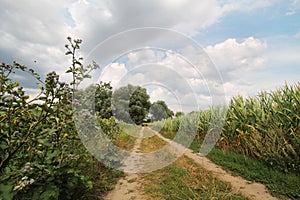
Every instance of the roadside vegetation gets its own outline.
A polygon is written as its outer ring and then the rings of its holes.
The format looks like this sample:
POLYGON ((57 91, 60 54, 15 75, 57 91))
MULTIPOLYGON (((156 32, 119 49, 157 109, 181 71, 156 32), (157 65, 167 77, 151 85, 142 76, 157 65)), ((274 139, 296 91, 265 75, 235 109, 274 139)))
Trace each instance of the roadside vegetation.
MULTIPOLYGON (((212 114, 219 113, 223 108, 214 108, 202 111, 195 111, 188 114, 178 113, 174 114, 163 101, 150 102, 146 89, 139 86, 128 85, 117 89, 113 92, 110 82, 92 85, 83 90, 76 89, 85 78, 90 78, 89 72, 98 68, 97 64, 83 66, 81 57, 77 57, 82 41, 68 38, 66 55, 71 57, 71 63, 66 72, 71 74, 73 78, 70 83, 62 82, 56 72, 49 72, 44 80, 33 70, 16 62, 10 64, 2 63, 0 73, 0 199, 93 199, 100 198, 115 186, 116 181, 125 174, 105 166, 88 152, 82 142, 82 138, 94 144, 99 145, 92 130, 101 130, 113 144, 129 152, 133 147, 141 129, 139 125, 153 122, 148 125, 168 138, 174 138, 180 127, 185 127, 186 135, 190 134, 191 122, 197 125, 194 141, 190 147, 197 152, 206 134, 213 125, 211 121, 212 114), (35 97, 29 97, 20 83, 14 80, 13 75, 23 73, 32 75, 40 91, 35 97), (85 117, 79 123, 92 125, 79 127, 87 130, 81 138, 77 133, 78 127, 75 126, 73 104, 82 107, 94 105, 94 110, 83 109, 81 115, 85 117), (94 98, 90 101, 90 92, 94 98), (81 101, 76 101, 79 96, 81 101), (98 124, 93 124, 95 119, 98 124)), ((272 92, 262 92, 255 97, 244 98, 240 96, 234 97, 226 108, 225 124, 215 149, 208 155, 210 159, 233 172, 241 175, 250 180, 264 183, 273 194, 282 198, 300 199, 299 184, 300 176, 300 83, 293 85, 289 85, 272 92)), ((230 186, 219 181, 188 158, 182 157, 170 166, 152 173, 143 175, 146 181, 145 190, 155 199, 195 199, 199 198, 236 199, 246 199, 238 194, 230 194, 230 186)), ((142 140, 141 152, 149 152, 157 150, 166 144, 162 140, 145 129, 146 138, 142 140)), ((106 154, 101 156, 117 165, 122 163, 115 154, 106 154)))
MULTIPOLYGON (((265 183, 268 188, 274 195, 278 196, 282 195, 294 199, 300 199, 300 191, 296 186, 300 179, 300 101, 300 83, 293 85, 287 85, 274 91, 268 92, 261 92, 255 97, 244 98, 240 96, 234 97, 226 109, 227 113, 225 119, 225 123, 215 149, 209 154, 209 158, 215 162, 251 180, 265 183)), ((188 118, 198 124, 197 132, 194 140, 191 146, 192 150, 198 151, 211 124, 210 120, 213 112, 219 112, 218 108, 212 108, 212 109, 191 113, 184 116, 181 115, 175 118, 170 118, 156 122, 151 125, 154 129, 159 130, 162 135, 168 138, 174 138, 181 125, 183 127, 185 122, 184 118, 188 118)))
POLYGON ((269 167, 261 160, 246 156, 243 154, 233 152, 218 148, 214 148, 208 155, 208 158, 215 163, 223 167, 227 170, 236 175, 240 175, 246 179, 250 181, 254 181, 263 183, 267 187, 271 194, 272 194, 280 199, 288 199, 286 198, 295 199, 299 199, 300 190, 298 184, 300 179, 298 174, 294 172, 283 172, 277 169, 273 169, 269 167))
MULTIPOLYGON (((96 130, 100 130, 115 145, 129 152, 133 147, 141 127, 136 125, 142 124, 146 119, 150 105, 155 110, 160 110, 162 106, 167 107, 163 101, 151 103, 145 88, 129 85, 117 89, 113 92, 111 84, 102 82, 95 85, 91 85, 84 89, 77 89, 81 82, 90 77, 89 73, 99 67, 95 62, 85 67, 82 63, 83 58, 78 56, 82 40, 69 37, 66 46, 66 56, 70 57, 71 63, 66 72, 72 75, 72 80, 68 82, 62 82, 59 75, 55 72, 49 72, 44 80, 34 70, 16 62, 9 64, 1 62, 0 78, 0 199, 94 199, 99 198, 111 190, 116 182, 124 173, 105 166, 89 153, 81 141, 86 140, 87 144, 96 144, 102 146, 96 138, 100 137, 96 130), (15 80, 16 75, 29 75, 37 85, 39 92, 36 96, 29 96, 21 83, 15 80), (82 108, 78 114, 84 117, 76 122, 83 131, 83 135, 78 136, 78 126, 75 126, 74 113, 74 107, 82 108), (95 110, 90 110, 92 105, 95 110), (91 102, 90 96, 94 97, 91 102)), ((114 153, 101 155, 101 156, 117 165, 121 164, 119 159, 114 153)), ((167 116, 174 115, 170 110, 167 116)))
MULTIPOLYGON (((85 67, 81 64, 82 58, 77 58, 76 55, 82 41, 68 38, 69 44, 66 45, 67 50, 66 54, 71 56, 72 62, 67 72, 72 74, 73 78, 70 83, 61 82, 59 76, 56 72, 52 72, 48 73, 45 80, 41 79, 39 74, 23 65, 15 62, 11 64, 2 63, 0 71, 0 158, 0 199, 92 199, 97 198, 111 189, 118 178, 123 176, 122 172, 111 169, 105 166, 95 159, 85 148, 81 142, 77 133, 73 118, 72 102, 76 86, 84 79, 89 77, 88 72, 98 67, 94 64, 85 67), (35 97, 31 97, 31 101, 20 83, 13 80, 13 75, 22 73, 31 75, 35 80, 39 89, 39 94, 35 97)), ((116 120, 113 118, 104 119, 99 116, 99 125, 107 135, 118 134, 119 130, 115 126, 116 120)))

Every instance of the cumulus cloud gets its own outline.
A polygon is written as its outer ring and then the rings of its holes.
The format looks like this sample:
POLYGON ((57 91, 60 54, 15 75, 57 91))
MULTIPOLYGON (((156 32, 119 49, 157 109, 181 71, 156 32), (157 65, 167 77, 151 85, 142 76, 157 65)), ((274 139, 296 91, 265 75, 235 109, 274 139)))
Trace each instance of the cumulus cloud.
MULTIPOLYGON (((1 0, 0 17, 1 21, 0 30, 0 42, 1 60, 10 63, 16 61, 36 70, 40 74, 45 78, 45 74, 51 71, 55 71, 60 74, 65 71, 68 66, 68 59, 64 56, 65 51, 64 46, 66 36, 70 33, 70 29, 65 18, 66 9, 65 8, 69 2, 68 0, 63 0, 59 2, 48 0, 41 2, 32 0, 16 2, 7 0, 1 0)), ((35 81, 18 79, 25 86, 32 89, 28 89, 29 92, 35 88, 35 81)))
POLYGON ((122 63, 113 63, 105 67, 100 77, 100 79, 98 82, 102 81, 105 82, 110 82, 111 84, 114 88, 118 86, 120 81, 121 81, 123 77, 127 74, 127 70, 124 64, 122 63))
POLYGON ((235 38, 228 39, 221 43, 216 44, 213 46, 209 46, 205 48, 205 50, 211 59, 217 66, 220 70, 221 74, 227 79, 230 78, 230 73, 237 70, 243 70, 248 71, 257 69, 263 67, 266 59, 263 54, 267 47, 266 43, 258 39, 252 38, 254 37, 250 37, 239 43, 235 38))
POLYGON ((180 93, 177 91, 172 91, 162 87, 157 87, 157 88, 151 91, 149 95, 150 95, 150 100, 153 102, 160 100, 162 100, 166 102, 170 109, 176 112, 180 111, 188 113, 194 110, 197 110, 201 108, 201 103, 200 105, 198 101, 199 101, 204 105, 202 108, 206 108, 209 103, 208 102, 206 98, 204 102, 203 100, 202 102, 203 98, 198 98, 201 97, 194 93, 188 93, 184 94, 180 93))
POLYGON ((123 1, 112 0, 114 1, 89 1, 89 4, 79 1, 70 7, 70 12, 76 24, 76 28, 77 32, 81 37, 89 39, 93 41, 99 41, 99 42, 113 34, 129 29, 140 27, 155 27, 172 28, 176 30, 181 31, 187 34, 193 34, 198 30, 214 23, 222 16, 222 9, 215 0, 208 0, 200 1, 194 0, 190 1, 184 0, 168 1, 161 1, 157 0, 151 1, 144 0, 138 1, 135 0, 123 1))
POLYGON ((197 103, 192 104, 190 101, 194 95, 201 101, 201 107, 208 106, 212 103, 220 103, 227 100, 221 97, 226 93, 227 99, 236 93, 245 94, 242 90, 243 86, 247 87, 252 77, 248 76, 249 71, 254 71, 263 67, 267 58, 262 55, 267 47, 266 43, 253 37, 249 37, 240 42, 233 38, 212 46, 208 46, 199 54, 194 47, 188 46, 181 48, 178 53, 167 51, 164 52, 149 48, 143 49, 129 53, 120 59, 120 63, 123 60, 125 64, 114 64, 124 70, 122 76, 118 75, 122 70, 116 68, 112 68, 111 73, 105 73, 106 80, 114 80, 119 79, 120 85, 132 84, 146 86, 155 85, 162 89, 153 89, 150 95, 153 101, 164 98, 168 104, 172 105, 174 109, 179 109, 178 99, 184 102, 179 105, 185 105, 185 111, 190 110, 196 107, 197 103), (206 60, 209 58, 216 64, 217 68, 206 60), (189 103, 190 108, 186 107, 189 103), (222 78, 224 83, 219 79, 222 78), (173 92, 172 95, 168 91, 173 92), (213 101, 206 101, 210 99, 213 101))
MULTIPOLYGON (((69 65, 69 61, 64 54, 65 39, 69 34, 75 38, 82 38, 84 42, 81 49, 81 53, 88 63, 92 60, 96 60, 103 67, 110 63, 123 53, 127 55, 119 59, 115 60, 103 70, 101 81, 111 82, 114 87, 118 86, 119 82, 136 84, 155 83, 160 83, 173 91, 185 102, 192 98, 191 94, 196 95, 200 102, 208 102, 212 94, 220 95, 223 91, 211 85, 222 84, 226 92, 230 94, 237 90, 242 90, 238 85, 248 85, 248 72, 260 69, 264 66, 267 59, 273 56, 286 60, 291 59, 298 62, 296 51, 292 54, 277 55, 273 54, 265 58, 264 52, 267 47, 266 43, 258 39, 250 37, 240 41, 234 37, 223 42, 205 47, 205 52, 198 52, 192 45, 181 45, 179 35, 161 32, 141 31, 128 37, 121 37, 106 46, 101 46, 100 52, 93 49, 106 39, 113 35, 129 29, 148 27, 159 27, 172 29, 194 37, 200 32, 221 20, 227 13, 235 11, 248 12, 258 9, 269 7, 276 4, 279 0, 246 1, 228 0, 156 0, 150 1, 146 0, 110 1, 86 0, 63 0, 59 2, 48 0, 41 2, 30 0, 23 2, 17 2, 6 0, 2 0, 0 10, 0 41, 1 59, 9 63, 15 60, 34 68, 41 74, 51 71, 57 71, 65 80, 70 78, 63 73, 69 65), (163 44, 164 49, 171 50, 179 44, 181 48, 178 52, 154 50, 152 44, 163 44), (212 63, 216 64, 225 84, 219 82, 219 75, 213 69, 212 63), (213 62, 206 58, 205 53, 210 57, 213 62), (194 68, 191 64, 195 64, 199 68, 194 68), (115 56, 115 52, 121 53, 115 56), (145 49, 137 50, 141 47, 145 49)), ((162 97, 169 98, 170 93, 152 89, 151 98, 162 97)), ((299 9, 299 0, 292 0, 291 5, 291 14, 299 9)), ((179 107, 175 101, 171 103, 178 111, 179 107)), ((187 104, 182 103, 185 110, 189 109, 187 104)), ((294 36, 299 38, 299 33, 294 36)))
MULTIPOLYGON (((38 2, 31 0, 24 2, 15 3, 14 1, 4 0, 1 2, 0 15, 1 22, 0 35, 0 46, 2 55, 7 62, 18 60, 27 65, 31 65, 36 68, 42 73, 48 72, 48 70, 54 70, 62 73, 67 64, 65 54, 64 44, 66 43, 65 37, 69 35, 76 37, 82 38, 84 42, 82 46, 83 55, 87 55, 94 47, 105 39, 112 35, 131 28, 150 27, 159 27, 175 29, 189 35, 195 34, 199 31, 217 22, 224 14, 223 9, 224 5, 215 0, 206 0, 202 1, 192 0, 161 1, 157 0, 153 1, 138 1, 134 0, 124 1, 97 1, 93 0, 77 1, 64 0, 59 2, 47 0, 42 2, 38 2), (38 65, 32 65, 33 60, 38 61, 38 65)), ((156 39, 160 36, 148 34, 148 35, 140 35, 141 40, 137 41, 122 41, 122 45, 126 45, 131 42, 139 42, 156 39)), ((105 49, 105 51, 110 51, 110 49, 105 49)), ((114 45, 109 48, 113 49, 114 45)))
POLYGON ((152 63, 157 63, 163 59, 164 53, 163 51, 158 50, 147 47, 140 49, 131 52, 127 55, 129 62, 129 67, 132 68, 139 67, 140 65, 152 63))
POLYGON ((224 91, 222 91, 222 86, 219 81, 217 75, 219 74, 207 77, 205 71, 214 72, 211 68, 214 68, 206 63, 207 55, 202 52, 203 54, 199 56, 195 50, 189 46, 188 46, 178 51, 186 53, 183 55, 168 51, 163 52, 148 48, 133 52, 130 52, 119 59, 120 63, 114 63, 115 67, 122 65, 122 68, 126 68, 125 74, 119 75, 120 69, 109 66, 110 73, 106 73, 104 69, 102 80, 110 80, 117 83, 118 81, 117 87, 129 84, 140 85, 143 87, 150 88, 151 101, 162 100, 166 101, 175 111, 182 111, 187 112, 200 108, 198 107, 204 108, 211 105, 212 101, 207 101, 207 99, 211 99, 215 96, 220 96, 224 95, 224 91), (200 67, 193 65, 191 61, 196 61, 195 64, 202 64, 200 67), (201 69, 203 73, 198 73, 201 69))

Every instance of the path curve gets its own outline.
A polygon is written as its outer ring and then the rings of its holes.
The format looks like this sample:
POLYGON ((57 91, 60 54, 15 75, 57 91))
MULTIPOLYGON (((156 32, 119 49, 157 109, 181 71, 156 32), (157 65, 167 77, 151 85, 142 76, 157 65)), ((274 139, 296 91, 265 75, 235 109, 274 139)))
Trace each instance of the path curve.
MULTIPOLYGON (((233 192, 239 192, 253 200, 277 200, 277 198, 273 197, 268 191, 264 184, 254 182, 250 182, 239 176, 234 176, 230 174, 204 156, 195 153, 194 154, 192 150, 186 148, 186 150, 184 154, 185 155, 193 160, 200 165, 205 169, 212 172, 214 176, 218 178, 220 180, 231 184, 233 192)), ((151 129, 159 137, 163 140, 169 143, 173 142, 175 142, 171 140, 164 137, 159 133, 151 129)))
MULTIPOLYGON (((250 182, 246 180, 239 176, 234 176, 230 174, 217 165, 212 162, 207 158, 201 155, 194 153, 189 149, 171 140, 164 137, 159 133, 147 127, 146 128, 152 130, 154 134, 171 145, 174 149, 176 151, 183 148, 185 148, 184 155, 194 160, 194 161, 205 169, 211 172, 215 177, 224 182, 231 184, 232 188, 232 192, 236 193, 240 193, 249 198, 255 200, 278 200, 269 193, 264 185, 260 183, 250 182)), ((103 199, 108 200, 131 200, 148 199, 140 192, 142 188, 140 184, 141 182, 137 173, 129 173, 126 177, 119 180, 114 190, 113 190, 103 199)), ((135 157, 130 157, 123 161, 123 165, 131 169, 133 166, 137 166, 132 162, 139 162, 139 158, 135 157)), ((139 136, 136 141, 132 152, 138 153, 141 142, 143 138, 143 132, 145 128, 143 127, 140 131, 139 136)))

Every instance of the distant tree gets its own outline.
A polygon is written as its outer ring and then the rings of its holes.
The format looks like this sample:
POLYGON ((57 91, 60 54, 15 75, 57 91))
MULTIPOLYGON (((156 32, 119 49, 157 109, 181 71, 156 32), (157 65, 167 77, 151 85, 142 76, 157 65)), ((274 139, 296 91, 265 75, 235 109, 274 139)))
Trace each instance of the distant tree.
POLYGON ((182 112, 176 112, 175 116, 177 117, 184 116, 184 113, 182 112))
POLYGON ((102 118, 104 118, 109 119, 112 115, 112 107, 111 103, 112 97, 112 87, 110 83, 105 83, 101 81, 100 83, 96 85, 95 98, 95 110, 98 116, 99 116, 102 118))
POLYGON ((126 86, 122 87, 118 89, 113 93, 113 100, 112 98, 113 105, 113 112, 116 118, 125 122, 130 123, 141 124, 145 118, 147 114, 151 104, 149 100, 150 98, 148 94, 147 93, 146 89, 139 86, 134 86, 129 84, 126 86))
POLYGON ((159 101, 154 102, 151 106, 149 113, 153 121, 157 121, 168 118, 168 117, 172 117, 174 114, 174 112, 168 108, 167 104, 163 101, 159 100, 159 101))

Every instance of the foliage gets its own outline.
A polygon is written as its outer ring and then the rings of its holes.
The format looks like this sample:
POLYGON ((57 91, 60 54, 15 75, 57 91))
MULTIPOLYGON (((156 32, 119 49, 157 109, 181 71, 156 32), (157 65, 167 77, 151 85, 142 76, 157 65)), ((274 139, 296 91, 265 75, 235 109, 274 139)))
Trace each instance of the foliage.
POLYGON ((98 117, 98 121, 99 119, 100 126, 102 130, 111 141, 116 141, 117 138, 121 131, 121 130, 117 124, 115 118, 113 117, 108 118, 110 119, 102 118, 99 115, 98 117))
MULTIPOLYGON (((228 108, 222 133, 217 145, 223 148, 242 153, 248 156, 258 158, 264 161, 268 166, 279 169, 285 172, 289 171, 300 172, 300 115, 300 84, 292 86, 287 86, 269 93, 265 92, 261 92, 258 96, 245 99, 241 96, 233 97, 228 108)), ((198 128, 196 136, 196 140, 201 144, 209 129, 214 126, 214 122, 211 120, 212 116, 219 113, 218 108, 214 108, 197 112, 198 119, 189 114, 185 117, 190 118, 194 117, 194 123, 198 123, 198 128)), ((158 130, 169 133, 177 132, 181 123, 182 126, 182 117, 172 119, 168 119, 157 122, 152 125, 158 130)))
POLYGON ((111 104, 112 94, 112 87, 109 83, 99 82, 101 83, 97 84, 95 94, 95 110, 97 114, 99 117, 109 119, 111 116, 112 118, 112 108, 111 104))
POLYGON ((146 116, 150 107, 149 95, 147 93, 146 89, 139 86, 134 86, 129 84, 129 85, 120 88, 116 90, 113 94, 113 112, 116 118, 123 121, 127 123, 134 123, 138 125, 142 123, 146 116))
MULTIPOLYGON (((82 40, 73 40, 68 37, 71 47, 65 45, 68 50, 66 54, 72 56, 72 65, 67 72, 73 75, 72 90, 67 83, 59 81, 59 75, 54 72, 48 73, 44 82, 40 79, 39 75, 32 70, 15 62, 12 65, 1 63, 0 80, 0 153, 1 157, 0 164, 0 199, 70 199, 79 198, 84 194, 76 191, 87 191, 91 189, 93 185, 90 179, 92 175, 85 172, 96 164, 99 165, 86 150, 80 141, 76 132, 73 119, 72 102, 72 98, 75 87, 85 78, 89 77, 88 72, 98 66, 94 64, 86 67, 81 64, 82 58, 76 58, 76 53, 82 40), (17 72, 22 72, 31 74, 35 79, 40 90, 39 94, 29 101, 29 97, 19 83, 12 80, 11 75, 17 72)), ((111 135, 114 130, 105 127, 111 135)))
POLYGON ((66 44, 65 47, 67 50, 68 51, 64 54, 66 55, 70 55, 72 58, 72 63, 68 70, 67 69, 66 73, 71 73, 73 78, 73 81, 69 84, 72 85, 73 85, 73 89, 74 91, 83 79, 87 78, 91 78, 90 77, 89 73, 93 70, 99 68, 99 67, 94 61, 92 64, 85 66, 83 66, 82 62, 83 58, 81 57, 76 57, 77 50, 81 49, 80 48, 80 43, 81 45, 82 41, 81 39, 74 39, 73 41, 71 37, 67 37, 69 44, 66 44))
POLYGON ((160 121, 155 122, 149 125, 155 130, 158 131, 172 132, 173 133, 178 131, 182 120, 183 120, 183 116, 176 118, 170 118, 164 119, 160 121))
POLYGON ((67 84, 59 81, 59 77, 54 71, 48 74, 43 85, 38 76, 34 71, 16 63, 12 65, 2 64, 1 79, 1 161, 0 165, 1 175, 1 190, 4 199, 10 199, 14 196, 17 198, 26 196, 30 196, 34 199, 44 199, 57 198, 61 196, 66 196, 70 198, 77 187, 92 187, 91 183, 75 166, 79 164, 83 158, 86 162, 83 165, 88 165, 91 158, 84 154, 84 149, 78 141, 74 128, 72 118, 71 103, 71 90, 67 84), (28 97, 23 89, 17 82, 13 82, 9 75, 16 72, 14 71, 19 70, 30 73, 39 81, 40 93, 37 97, 28 102, 28 97))
POLYGON ((182 112, 176 112, 175 115, 175 117, 179 117, 184 116, 184 113, 182 112))
POLYGON ((164 101, 160 100, 155 102, 151 105, 149 113, 151 116, 152 121, 157 121, 171 117, 174 115, 173 111, 169 109, 167 105, 164 101))
POLYGON ((245 99, 239 96, 232 99, 227 115, 226 123, 224 127, 226 131, 223 135, 221 145, 236 151, 245 153, 247 155, 263 159, 268 165, 279 169, 283 171, 294 171, 300 173, 300 103, 300 84, 292 86, 286 86, 270 93, 265 92, 261 92, 257 97, 245 99))

